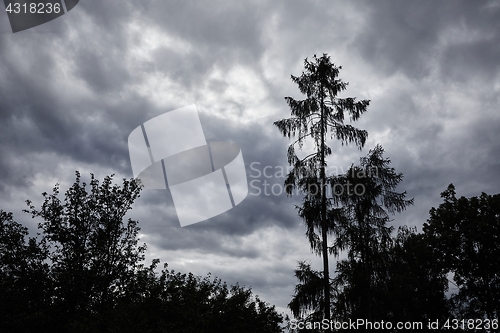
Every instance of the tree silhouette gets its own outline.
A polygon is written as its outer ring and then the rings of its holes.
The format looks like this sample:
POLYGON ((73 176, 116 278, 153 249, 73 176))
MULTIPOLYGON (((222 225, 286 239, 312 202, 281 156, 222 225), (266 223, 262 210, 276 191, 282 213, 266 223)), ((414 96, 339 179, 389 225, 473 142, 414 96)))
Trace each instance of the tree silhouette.
POLYGON ((147 246, 138 244, 138 222, 130 219, 125 221, 126 215, 141 189, 137 181, 124 179, 121 186, 112 184, 112 176, 105 177, 101 183, 92 175, 89 186, 82 182, 77 171, 75 183, 65 193, 64 200, 59 199, 59 185, 55 186, 52 194, 43 193, 44 200, 40 209, 35 208, 28 199, 28 212, 34 218, 41 218, 38 237, 26 239, 29 230, 13 220, 12 214, 0 211, 0 332, 121 332, 156 332, 167 333, 184 332, 192 333, 254 332, 275 333, 282 332, 283 317, 271 306, 252 294, 251 289, 238 286, 228 286, 219 279, 208 276, 202 279, 191 274, 181 274, 164 268, 160 273, 156 270, 160 259, 154 259, 149 267, 144 265, 144 252, 147 246))
POLYGON ((304 62, 305 71, 298 77, 291 75, 292 81, 297 84, 300 91, 307 98, 303 100, 296 100, 291 97, 284 97, 290 108, 292 117, 274 122, 282 135, 289 138, 298 136, 288 149, 288 162, 293 168, 285 180, 285 187, 288 195, 291 195, 294 188, 299 188, 304 195, 303 205, 299 210, 299 215, 304 219, 307 229, 307 235, 313 250, 323 257, 324 318, 330 321, 330 285, 328 258, 328 237, 333 221, 328 221, 327 212, 330 205, 327 193, 326 157, 332 153, 331 149, 326 143, 329 134, 345 144, 353 142, 361 149, 364 145, 368 134, 365 130, 360 130, 344 123, 346 112, 352 121, 356 121, 366 111, 369 104, 368 100, 357 101, 353 98, 341 98, 337 97, 339 93, 346 89, 347 83, 338 78, 340 67, 336 67, 330 60, 328 55, 324 54, 319 58, 314 55, 312 62, 306 58, 304 62), (312 139, 315 145, 315 151, 303 158, 296 156, 295 145, 302 149, 304 141, 308 138, 312 139), (317 229, 321 236, 316 235, 317 229))
POLYGON ((450 317, 446 294, 448 290, 448 279, 439 264, 423 234, 416 233, 416 228, 400 227, 391 247, 386 265, 377 267, 377 271, 386 272, 385 274, 378 274, 378 278, 374 283, 379 292, 376 309, 380 312, 378 316, 394 322, 425 322, 438 320, 443 322, 450 317))
POLYGON ((49 304, 49 297, 52 286, 49 276, 49 267, 46 261, 48 254, 47 248, 43 242, 39 242, 34 238, 29 238, 27 244, 25 238, 28 234, 28 229, 20 224, 13 220, 12 214, 0 210, 0 330, 6 332, 14 332, 18 330, 25 332, 39 332, 29 325, 35 321, 43 326, 42 319, 40 315, 49 304))
POLYGON ((440 194, 444 201, 439 207, 430 209, 430 217, 424 225, 424 234, 441 266, 444 271, 453 273, 454 284, 460 289, 452 298, 455 316, 465 318, 481 318, 498 319, 499 315, 500 293, 500 194, 490 195, 483 193, 478 197, 464 198, 466 197, 457 198, 454 185, 450 184, 447 189, 440 194))
POLYGON ((76 318, 82 313, 97 311, 102 312, 112 305, 118 296, 122 294, 144 257, 145 245, 138 245, 138 222, 130 219, 124 223, 124 218, 134 201, 139 195, 141 188, 134 180, 123 180, 123 186, 112 185, 112 176, 107 176, 100 185, 98 180, 91 176, 89 192, 85 184, 81 182, 79 172, 76 172, 76 180, 70 189, 66 191, 64 202, 59 199, 59 185, 55 186, 52 194, 43 193, 44 201, 40 210, 36 209, 28 199, 29 212, 33 218, 38 217, 43 219, 39 226, 43 233, 44 240, 51 248, 50 258, 56 293, 55 302, 60 308, 60 312, 70 318, 76 318))
MULTIPOLYGON (((369 319, 387 319, 387 314, 396 312, 391 305, 381 306, 387 300, 395 297, 394 292, 390 291, 388 285, 390 281, 394 281, 399 272, 389 270, 402 258, 395 256, 397 245, 401 246, 402 239, 397 241, 391 237, 392 228, 386 224, 390 221, 390 214, 400 212, 413 203, 413 199, 407 201, 405 192, 399 193, 394 190, 403 178, 390 166, 390 160, 383 157, 383 149, 379 144, 365 156, 360 159, 359 165, 352 165, 345 174, 327 177, 332 193, 331 200, 332 206, 327 212, 330 221, 337 222, 331 227, 336 236, 333 245, 329 247, 330 253, 338 255, 342 252, 347 253, 347 258, 337 263, 336 275, 332 281, 334 293, 329 296, 333 299, 334 319, 341 321, 357 318, 369 319)), ((319 311, 317 301, 318 297, 323 297, 323 292, 319 293, 318 284, 320 273, 313 270, 302 262, 296 272, 299 283, 296 287, 295 294, 289 306, 295 316, 303 317, 307 310, 313 311, 306 319, 317 319, 319 311)), ((317 212, 317 207, 307 206, 306 209, 317 212)))
POLYGON ((389 167, 390 159, 383 157, 383 148, 379 144, 365 157, 361 157, 359 165, 354 165, 343 175, 330 178, 333 200, 342 207, 331 211, 337 214, 338 223, 333 227, 336 235, 334 244, 331 248, 331 252, 337 254, 341 251, 347 251, 348 260, 338 262, 337 269, 340 273, 335 279, 335 286, 340 287, 344 284, 346 279, 350 280, 350 286, 356 280, 357 294, 350 294, 349 302, 356 303, 355 318, 363 318, 372 319, 372 311, 375 304, 373 292, 373 286, 377 270, 375 266, 379 260, 383 266, 385 259, 382 254, 388 253, 391 243, 391 233, 393 228, 387 225, 390 220, 390 214, 403 211, 406 207, 413 204, 413 199, 406 200, 406 192, 396 192, 396 188, 403 178, 402 173, 396 173, 393 167, 389 167), (345 277, 346 272, 351 276, 345 277))
POLYGON ((401 227, 396 236, 391 238, 386 244, 384 248, 372 253, 370 265, 370 273, 367 279, 366 264, 355 258, 348 258, 339 262, 337 266, 337 275, 334 279, 334 288, 337 292, 333 297, 334 319, 340 322, 356 319, 368 319, 372 322, 411 323, 423 323, 424 327, 430 321, 439 320, 442 324, 449 316, 446 294, 448 287, 448 281, 432 252, 432 248, 427 243, 422 234, 417 234, 413 228, 401 227), (371 302, 371 307, 367 306, 366 302, 371 302))
POLYGON ((154 271, 154 266, 136 278, 138 285, 134 288, 138 293, 131 302, 127 299, 121 299, 117 305, 111 326, 118 332, 163 332, 174 333, 178 332, 227 333, 237 332, 250 333, 256 332, 271 333, 283 332, 280 326, 283 318, 276 312, 275 308, 252 295, 251 289, 243 288, 237 285, 230 286, 216 278, 212 278, 210 274, 203 278, 188 274, 184 274, 167 269, 167 264, 159 276, 154 271))
POLYGON ((321 321, 323 314, 324 293, 322 272, 317 271, 311 268, 311 265, 303 261, 299 262, 299 266, 295 271, 295 276, 299 281, 295 288, 295 293, 291 301, 288 306, 295 318, 302 318, 304 322, 308 322, 321 321))

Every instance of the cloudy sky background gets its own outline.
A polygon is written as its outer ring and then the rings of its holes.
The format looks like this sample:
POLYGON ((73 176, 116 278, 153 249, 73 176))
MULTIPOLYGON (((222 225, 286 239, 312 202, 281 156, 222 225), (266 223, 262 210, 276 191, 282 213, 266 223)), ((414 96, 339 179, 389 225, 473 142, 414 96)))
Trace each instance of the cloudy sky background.
MULTIPOLYGON (((114 173, 116 181, 133 177, 126 140, 133 129, 155 116, 193 103, 197 105, 207 141, 230 141, 240 145, 249 178, 264 191, 263 182, 282 184, 284 178, 258 176, 256 169, 272 166, 274 172, 286 167, 286 151, 289 141, 281 136, 272 123, 291 114, 283 96, 302 98, 289 76, 301 74, 304 58, 328 53, 334 63, 343 67, 339 76, 350 85, 343 95, 372 100, 368 112, 354 125, 369 132, 369 139, 363 151, 331 142, 334 153, 329 165, 343 171, 380 142, 396 170, 405 174, 399 189, 415 199, 415 205, 395 217, 391 225, 423 226, 430 208, 442 202, 438 194, 453 182, 459 196, 500 193, 500 2, 496 1, 217 1, 114 1, 82 0, 71 12, 42 26, 12 34, 6 13, 0 15, 0 209, 13 212, 16 220, 29 226, 34 235, 37 221, 23 212, 26 198, 41 205, 41 193, 60 183, 64 192, 73 182, 76 169, 88 180, 91 172, 99 179, 114 173)), ((284 312, 296 282, 293 273, 298 260, 308 260, 320 269, 320 259, 311 254, 303 225, 293 208, 300 198, 260 194, 252 187, 248 196, 238 207, 209 220, 181 229, 168 191, 143 191, 129 216, 140 220, 142 241, 148 242, 148 259, 159 258, 175 270, 203 275, 210 272, 231 284, 240 282, 284 312)))

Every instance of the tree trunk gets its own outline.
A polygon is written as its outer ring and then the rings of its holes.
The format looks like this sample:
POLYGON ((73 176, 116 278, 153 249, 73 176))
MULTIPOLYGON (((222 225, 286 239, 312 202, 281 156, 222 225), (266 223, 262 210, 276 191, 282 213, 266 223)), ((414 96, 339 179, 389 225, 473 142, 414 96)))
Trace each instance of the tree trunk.
MULTIPOLYGON (((326 185, 325 162, 325 152, 324 148, 325 138, 325 126, 326 122, 324 118, 323 100, 323 96, 321 96, 321 166, 320 173, 322 192, 321 212, 322 246, 323 263, 324 291, 324 303, 325 319, 330 320, 330 292, 329 269, 327 238, 327 231, 326 206, 326 185)), ((323 88, 321 85, 321 95, 323 92, 323 88)), ((326 332, 330 332, 329 328, 326 332)))

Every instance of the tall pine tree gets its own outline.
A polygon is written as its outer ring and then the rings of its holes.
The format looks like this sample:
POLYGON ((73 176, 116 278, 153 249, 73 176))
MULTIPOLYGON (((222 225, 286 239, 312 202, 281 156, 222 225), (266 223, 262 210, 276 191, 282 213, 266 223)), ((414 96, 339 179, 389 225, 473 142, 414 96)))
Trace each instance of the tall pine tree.
POLYGON ((327 194, 327 156, 332 154, 332 150, 327 144, 328 138, 334 137, 345 144, 354 142, 360 149, 364 146, 369 133, 344 123, 346 113, 354 122, 366 111, 369 104, 368 100, 357 101, 353 98, 339 98, 338 94, 346 89, 348 83, 338 78, 340 68, 334 65, 327 54, 323 54, 319 59, 315 54, 311 62, 306 58, 304 62, 305 71, 299 76, 291 76, 292 81, 297 84, 300 92, 307 97, 303 100, 296 100, 290 96, 285 98, 291 110, 291 118, 279 120, 274 123, 285 137, 297 139, 288 147, 288 162, 293 168, 286 178, 285 183, 287 194, 291 195, 294 188, 299 188, 304 195, 303 206, 299 208, 299 214, 306 223, 307 233, 312 249, 323 257, 324 318, 330 321, 330 285, 327 242, 332 223, 327 216, 328 208, 331 204, 327 194), (304 142, 308 138, 312 139, 316 150, 302 159, 297 156, 295 150, 296 144, 301 150, 304 142))

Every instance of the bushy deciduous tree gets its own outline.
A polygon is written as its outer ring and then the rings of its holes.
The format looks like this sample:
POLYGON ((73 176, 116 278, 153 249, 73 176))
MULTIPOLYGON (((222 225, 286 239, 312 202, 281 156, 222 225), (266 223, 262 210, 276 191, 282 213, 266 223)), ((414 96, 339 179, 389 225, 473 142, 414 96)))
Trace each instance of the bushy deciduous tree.
POLYGON ((167 270, 166 265, 161 273, 157 273, 158 259, 153 260, 150 266, 144 266, 145 244, 140 246, 138 236, 139 229, 138 222, 130 219, 125 222, 125 215, 141 191, 135 180, 123 180, 122 186, 112 184, 112 176, 106 177, 102 183, 92 176, 88 188, 77 171, 75 184, 66 192, 63 201, 59 197, 59 185, 55 186, 52 194, 43 193, 44 200, 41 208, 37 209, 29 200, 27 212, 34 218, 41 218, 39 240, 31 238, 26 242, 27 228, 14 221, 10 213, 0 212, 0 332, 15 332, 174 332, 259 332, 270 333, 281 332, 282 316, 277 313, 275 308, 253 295, 251 289, 234 286, 228 286, 219 279, 203 278, 167 270))
POLYGON ((454 185, 450 184, 447 189, 440 194, 444 201, 439 207, 430 209, 430 217, 424 225, 424 233, 436 256, 443 270, 452 273, 454 282, 458 289, 458 293, 452 297, 455 315, 464 318, 487 318, 494 319, 499 317, 500 291, 500 194, 490 195, 483 193, 478 197, 464 198, 466 197, 457 198, 454 185))
POLYGON ((382 272, 376 282, 376 288, 379 290, 377 300, 378 317, 395 322, 426 322, 438 320, 443 323, 450 315, 447 302, 448 278, 439 265, 437 259, 422 233, 417 233, 416 228, 400 227, 389 252, 388 259, 385 266, 376 268, 382 272))
POLYGON ((87 311, 104 311, 125 289, 144 257, 146 246, 138 244, 138 222, 130 219, 124 221, 126 215, 135 199, 139 196, 140 186, 133 180, 123 180, 123 186, 112 184, 112 176, 106 176, 102 184, 92 175, 88 189, 86 182, 81 182, 80 175, 77 171, 75 184, 66 192, 63 202, 59 197, 59 185, 55 186, 52 194, 43 193, 44 199, 41 209, 36 209, 28 199, 29 211, 33 218, 40 217, 43 221, 39 224, 44 240, 51 247, 50 259, 56 294, 54 301, 60 305, 62 312, 70 316, 87 311))
POLYGON ((151 274, 147 277, 148 283, 140 297, 134 302, 120 302, 117 321, 112 325, 117 332, 133 332, 144 331, 176 333, 185 332, 217 333, 222 332, 253 332, 276 333, 283 331, 280 326, 283 319, 276 311, 274 307, 253 296, 251 289, 241 287, 237 285, 229 286, 217 278, 212 278, 210 274, 203 278, 188 274, 184 274, 167 269, 166 264, 160 275, 151 274))

